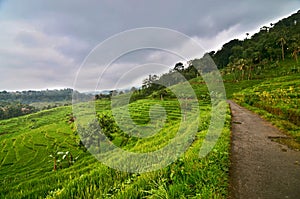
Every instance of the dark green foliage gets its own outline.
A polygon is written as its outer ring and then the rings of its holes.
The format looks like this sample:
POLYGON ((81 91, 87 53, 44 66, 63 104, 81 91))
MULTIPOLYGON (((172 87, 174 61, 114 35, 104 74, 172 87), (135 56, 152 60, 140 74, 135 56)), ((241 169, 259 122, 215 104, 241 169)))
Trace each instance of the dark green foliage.
POLYGON ((0 120, 2 119, 6 119, 10 118, 24 115, 36 112, 39 110, 33 106, 27 105, 28 104, 23 104, 16 102, 0 102, 0 120))
POLYGON ((227 66, 229 62, 230 57, 233 55, 233 47, 240 47, 242 43, 243 42, 236 39, 233 40, 223 45, 221 50, 217 51, 215 54, 211 53, 210 54, 218 67, 219 68, 223 68, 227 66))
POLYGON ((190 60, 187 67, 185 69, 183 63, 181 62, 176 63, 173 69, 159 77, 155 75, 149 75, 149 78, 146 78, 143 83, 142 89, 135 91, 131 100, 133 101, 144 98, 156 92, 153 96, 158 97, 159 93, 163 93, 165 86, 171 86, 198 77, 202 73, 210 72, 211 69, 209 61, 211 57, 219 69, 223 69, 222 71, 223 75, 228 75, 224 78, 233 81, 239 81, 256 79, 281 75, 286 75, 289 73, 300 73, 300 66, 298 62, 298 55, 300 52, 300 11, 287 18, 279 21, 279 22, 268 27, 265 26, 261 28, 259 33, 254 34, 251 38, 247 38, 241 41, 241 40, 234 39, 223 45, 221 49, 216 52, 212 51, 205 54, 202 58, 198 59, 190 60), (281 61, 294 60, 290 67, 289 71, 285 71, 279 68, 283 65, 281 61), (279 69, 276 74, 268 74, 268 71, 275 69, 279 69))
POLYGON ((94 97, 92 95, 80 93, 71 89, 63 89, 61 90, 55 90, 33 91, 32 90, 26 91, 18 91, 14 92, 0 91, 0 120, 24 115, 36 112, 42 110, 54 108, 59 106, 63 106, 70 105, 72 100, 72 94, 76 95, 82 99, 90 100, 94 97))
POLYGON ((256 70, 258 67, 262 67, 267 64, 277 63, 275 62, 287 58, 294 58, 297 63, 298 55, 300 47, 300 13, 298 12, 285 19, 280 20, 279 22, 268 27, 265 26, 261 28, 259 33, 254 34, 250 39, 246 38, 246 39, 242 41, 235 39, 223 45, 222 49, 216 52, 209 53, 215 62, 219 69, 224 68, 228 66, 232 71, 239 70, 247 70, 246 67, 251 68, 252 72, 256 70), (245 68, 243 68, 243 64, 239 63, 241 59, 246 60, 245 68))
POLYGON ((11 101, 15 101, 20 102, 24 104, 30 104, 36 102, 54 102, 61 101, 70 102, 72 99, 72 95, 80 95, 81 98, 91 99, 92 95, 90 95, 82 94, 76 91, 73 94, 73 89, 67 88, 69 89, 54 90, 50 90, 34 91, 36 90, 22 91, 10 92, 4 91, 0 92, 0 101, 11 102, 11 101))

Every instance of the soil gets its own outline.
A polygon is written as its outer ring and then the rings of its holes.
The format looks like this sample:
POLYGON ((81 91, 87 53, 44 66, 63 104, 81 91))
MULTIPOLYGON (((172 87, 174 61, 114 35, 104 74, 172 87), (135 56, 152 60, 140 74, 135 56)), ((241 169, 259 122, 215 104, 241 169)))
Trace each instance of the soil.
POLYGON ((269 123, 262 119, 257 115, 229 100, 232 114, 232 132, 231 155, 230 184, 229 199, 282 199, 300 199, 300 152, 293 150, 288 147, 277 142, 272 141, 272 138, 282 138, 280 139, 289 138, 269 123))

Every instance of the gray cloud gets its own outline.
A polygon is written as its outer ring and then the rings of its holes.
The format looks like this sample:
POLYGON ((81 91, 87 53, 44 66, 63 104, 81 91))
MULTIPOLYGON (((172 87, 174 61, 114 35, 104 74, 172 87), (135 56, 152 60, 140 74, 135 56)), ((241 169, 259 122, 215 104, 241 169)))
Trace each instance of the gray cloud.
MULTIPOLYGON (((169 28, 179 31, 197 40, 209 50, 218 47, 224 42, 254 30, 258 30, 261 25, 275 20, 296 11, 300 4, 298 0, 283 1, 279 0, 235 0, 223 1, 219 0, 205 1, 193 0, 189 1, 179 0, 175 1, 171 0, 162 1, 158 0, 147 1, 143 0, 130 0, 126 1, 120 0, 113 1, 105 0, 100 1, 96 0, 86 1, 75 0, 57 1, 40 1, 36 0, 20 1, 13 0, 5 1, 0 1, 0 76, 1 80, 0 89, 13 90, 19 89, 34 88, 38 89, 48 87, 72 87, 77 69, 85 57, 96 45, 109 37, 122 31, 134 28, 151 26, 169 28)), ((122 64, 123 69, 118 71, 127 71, 128 63, 139 64, 138 58, 129 58, 122 64)), ((145 60, 152 60, 156 55, 156 60, 162 59, 157 53, 141 56, 145 60)), ((181 48, 183 44, 175 44, 173 48, 181 48)), ((109 81, 114 82, 117 78, 112 75, 109 81)), ((127 45, 124 40, 121 45, 127 45)))

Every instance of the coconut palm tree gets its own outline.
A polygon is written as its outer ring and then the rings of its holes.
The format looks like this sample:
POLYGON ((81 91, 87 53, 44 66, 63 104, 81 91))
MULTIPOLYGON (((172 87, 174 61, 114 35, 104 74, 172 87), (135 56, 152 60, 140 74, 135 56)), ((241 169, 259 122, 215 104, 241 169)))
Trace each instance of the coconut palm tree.
POLYGON ((247 31, 246 35, 246 39, 248 39, 249 33, 247 31))
POLYGON ((283 61, 285 57, 284 50, 284 46, 286 43, 286 41, 284 37, 280 37, 278 41, 279 44, 280 42, 282 54, 282 59, 283 61))
POLYGON ((299 37, 295 37, 292 39, 292 43, 291 45, 292 49, 293 53, 292 51, 292 56, 295 60, 298 65, 298 54, 300 51, 300 46, 299 39, 300 37, 298 36, 299 37))
POLYGON ((300 48, 298 47, 299 48, 294 48, 292 55, 295 59, 297 64, 298 64, 298 53, 300 52, 300 48))

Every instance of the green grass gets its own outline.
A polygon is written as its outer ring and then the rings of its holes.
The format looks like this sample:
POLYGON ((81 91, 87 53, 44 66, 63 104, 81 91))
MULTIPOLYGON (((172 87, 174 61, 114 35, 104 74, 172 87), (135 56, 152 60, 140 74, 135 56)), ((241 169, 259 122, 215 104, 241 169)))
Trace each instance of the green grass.
MULTIPOLYGON (((118 171, 108 167, 96 160, 95 157, 78 146, 79 137, 75 135, 76 127, 72 120, 72 107, 64 106, 24 116, 0 121, 0 185, 0 198, 137 198, 228 198, 228 181, 230 133, 230 116, 229 109, 227 109, 225 126, 217 143, 207 156, 199 159, 199 152, 205 138, 210 122, 211 107, 208 89, 201 78, 196 78, 189 81, 199 100, 199 108, 201 121, 198 126, 198 131, 190 147, 177 160, 166 167, 155 171, 140 174, 136 174, 118 171), (71 167, 65 161, 57 171, 53 171, 53 160, 48 156, 59 151, 70 151, 74 157, 79 157, 71 167)), ((230 81, 230 74, 224 77, 227 98, 233 99, 250 109, 261 114, 297 139, 300 135, 298 125, 288 120, 288 116, 282 114, 299 109, 299 90, 300 86, 298 74, 288 74, 289 68, 286 63, 281 63, 282 68, 276 72, 267 67, 259 75, 269 72, 269 79, 257 78, 252 80, 230 81), (270 78, 280 74, 289 75, 277 78, 270 78)), ((168 141, 174 138, 184 117, 178 101, 170 99, 161 100, 148 98, 136 101, 128 105, 116 104, 116 109, 118 113, 118 122, 126 127, 126 133, 133 134, 146 132, 138 132, 134 125, 157 128, 160 123, 149 123, 151 119, 149 112, 155 108, 156 117, 162 120, 159 116, 165 113, 166 117, 162 127, 155 135, 143 138, 127 136, 125 140, 122 134, 113 134, 113 142, 124 150, 135 152, 151 152, 168 145, 168 141), (129 116, 125 113, 129 109, 129 116), (129 123, 132 118, 133 124, 129 123)), ((97 115, 106 114, 112 114, 110 100, 100 100, 95 102, 97 115)), ((85 109, 87 102, 79 105, 80 114, 88 118, 89 114, 85 109)), ((178 87, 185 85, 181 83, 178 87)))
MULTIPOLYGON (((198 131, 190 147, 176 161, 164 168, 154 171, 140 174, 136 174, 118 171, 108 167, 98 161, 89 152, 85 152, 82 147, 78 147, 79 137, 75 135, 76 127, 72 120, 72 109, 68 105, 20 117, 0 121, 0 198, 139 198, 228 198, 228 181, 230 133, 230 116, 229 109, 227 109, 225 126, 217 143, 207 156, 199 159, 199 152, 205 138, 210 123, 211 111, 210 97, 206 86, 201 78, 196 78, 189 81, 199 101, 199 107, 201 121, 198 126, 198 131), (69 151, 77 159, 71 167, 65 161, 57 171, 53 171, 53 160, 48 156, 59 151, 69 151)), ((252 80, 232 81, 232 73, 224 76, 227 99, 232 99, 266 118, 290 135, 294 137, 293 141, 300 141, 299 116, 299 103, 300 85, 299 74, 294 74, 289 71, 294 67, 291 59, 276 66, 265 66, 252 80)), ((174 138, 184 117, 177 100, 168 99, 162 100, 149 98, 136 101, 128 105, 116 104, 116 109, 118 113, 118 123, 126 126, 126 133, 131 134, 137 133, 141 135, 146 132, 139 132, 133 125, 138 125, 150 128, 162 128, 154 135, 143 138, 139 138, 116 133, 112 137, 115 144, 125 150, 133 152, 151 152, 168 145, 168 141, 174 138), (152 124, 149 112, 154 109, 154 116, 160 119, 152 124), (159 120, 163 120, 159 115, 166 113, 164 124, 160 126, 159 120), (129 109, 129 116, 125 113, 129 109), (133 124, 129 123, 132 118, 133 124)), ((112 114, 110 100, 100 100, 95 103, 97 115, 112 114)), ((85 108, 94 104, 83 103, 78 106, 80 115, 86 116, 84 123, 88 121, 90 114, 85 108)), ((295 142, 288 145, 299 146, 295 142)), ((180 88, 184 83, 174 86, 180 88)), ((192 104, 190 110, 194 110, 192 104)))
MULTIPOLYGON (((251 72, 251 77, 249 80, 246 76, 243 80, 234 78, 234 72, 230 72, 230 67, 222 69, 221 72, 223 75, 224 84, 226 88, 227 98, 232 100, 234 92, 235 94, 247 88, 251 88, 256 85, 259 85, 264 82, 268 80, 271 84, 270 89, 274 84, 274 88, 278 88, 278 84, 274 81, 272 81, 274 78, 283 77, 279 82, 283 83, 285 81, 284 78, 298 76, 300 71, 300 64, 298 64, 292 59, 287 59, 284 61, 279 61, 271 63, 266 64, 262 64, 259 66, 254 66, 255 70, 251 72), (295 73, 295 68, 299 71, 295 73)), ((239 70, 238 73, 242 73, 239 70)))
POLYGON ((237 102, 251 110, 261 115, 266 119, 270 121, 284 132, 296 139, 296 141, 300 142, 300 113, 299 109, 300 103, 300 83, 299 74, 293 74, 291 75, 274 78, 264 81, 259 84, 253 85, 241 91, 234 94, 233 97, 235 100, 237 102))
MULTIPOLYGON (((196 137, 190 148, 176 161, 165 168, 156 171, 140 174, 133 174, 114 170, 98 162, 92 155, 78 147, 78 137, 74 135, 75 129, 74 123, 70 122, 71 107, 60 107, 12 119, 0 121, 0 169, 0 198, 7 198, 161 198, 226 198, 228 186, 229 151, 230 123, 230 115, 228 111, 226 125, 214 149, 204 158, 199 158, 199 150, 207 131, 210 117, 210 103, 200 102, 200 109, 201 119, 196 137), (70 151, 74 157, 80 156, 71 167, 63 163, 63 168, 53 172, 53 160, 48 156, 58 151, 70 151)), ((166 145, 175 135, 178 129, 178 124, 183 118, 176 100, 170 100, 164 101, 147 99, 134 102, 129 107, 131 117, 136 124, 146 124, 149 120, 149 108, 157 103, 166 109, 166 123, 160 131, 154 136, 147 138, 134 139, 122 148, 139 152, 156 150, 166 145)), ((97 101, 96 106, 99 113, 109 113, 110 105, 108 101, 97 101)), ((120 107, 120 112, 124 111, 124 107, 120 107)))
POLYGON ((271 79, 275 77, 288 76, 300 72, 300 63, 296 63, 295 60, 288 57, 284 61, 280 60, 267 62, 263 62, 258 65, 253 65, 253 69, 250 73, 250 77, 248 76, 250 72, 246 70, 244 71, 245 75, 243 80, 241 77, 242 71, 240 70, 236 70, 233 72, 231 71, 231 67, 227 67, 223 69, 222 69, 221 73, 223 74, 223 78, 226 82, 231 81, 235 81, 235 82, 239 81, 252 80, 262 80, 271 79))

